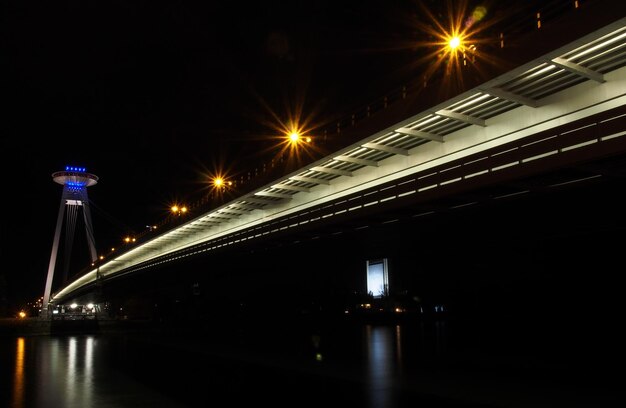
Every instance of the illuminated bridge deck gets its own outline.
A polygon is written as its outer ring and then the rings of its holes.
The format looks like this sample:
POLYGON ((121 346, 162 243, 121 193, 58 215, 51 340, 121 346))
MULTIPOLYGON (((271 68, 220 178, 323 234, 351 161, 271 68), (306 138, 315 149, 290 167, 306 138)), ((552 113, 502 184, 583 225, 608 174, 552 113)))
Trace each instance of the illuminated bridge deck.
MULTIPOLYGON (((626 18, 622 19, 450 99, 397 122, 296 171, 222 205, 109 260, 84 274, 54 294, 52 301, 58 302, 94 285, 97 277, 107 280, 185 258, 208 253, 277 234, 285 234, 319 224, 426 201, 445 192, 493 183, 512 174, 531 174, 577 161, 604 157, 626 151, 626 73, 626 18)), ((500 192, 499 198, 526 193, 522 188, 500 192)), ((457 205, 472 205, 471 200, 457 205)))

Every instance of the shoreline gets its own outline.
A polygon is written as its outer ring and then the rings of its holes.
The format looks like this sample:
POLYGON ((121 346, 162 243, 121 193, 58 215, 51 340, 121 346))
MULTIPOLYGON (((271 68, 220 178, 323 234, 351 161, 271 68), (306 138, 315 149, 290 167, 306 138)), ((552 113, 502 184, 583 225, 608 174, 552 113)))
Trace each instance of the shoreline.
POLYGON ((36 318, 28 318, 24 319, 14 318, 2 318, 0 321, 0 337, 44 336, 69 334, 73 335, 80 334, 134 333, 135 332, 154 332, 160 330, 160 325, 152 321, 134 320, 102 319, 62 320, 48 320, 36 318))
MULTIPOLYGON (((234 324, 218 319, 211 321, 192 321, 188 320, 176 321, 162 321, 150 319, 124 319, 103 317, 84 319, 48 320, 35 317, 28 318, 0 318, 0 337, 36 336, 57 335, 69 334, 73 335, 80 334, 159 333, 166 334, 170 332, 202 332, 207 330, 208 324, 231 328, 234 324)), ((393 325, 446 319, 444 315, 433 318, 408 313, 403 315, 384 313, 357 313, 349 315, 311 316, 304 315, 286 319, 294 324, 297 319, 298 326, 302 325, 314 327, 322 325, 332 326, 338 324, 375 325, 393 325)), ((260 321, 270 325, 277 322, 272 319, 260 319, 254 318, 238 320, 235 325, 244 324, 253 327, 260 321)))

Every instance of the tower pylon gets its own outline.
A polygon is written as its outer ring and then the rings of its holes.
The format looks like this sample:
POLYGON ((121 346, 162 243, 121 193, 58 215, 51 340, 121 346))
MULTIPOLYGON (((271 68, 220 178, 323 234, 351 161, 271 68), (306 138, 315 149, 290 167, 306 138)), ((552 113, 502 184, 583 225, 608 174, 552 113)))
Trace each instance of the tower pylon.
MULTIPOLYGON (((97 184, 98 177, 93 174, 86 172, 85 168, 80 167, 66 166, 65 170, 53 173, 52 176, 54 182, 63 185, 63 190, 59 208, 47 276, 42 305, 41 316, 45 318, 49 317, 49 305, 61 234, 62 229, 65 219, 76 213, 76 210, 82 208, 90 254, 92 262, 95 262, 97 258, 93 228, 88 202, 87 187, 97 184)), ((66 237, 70 243, 73 239, 74 228, 70 228, 69 231, 72 236, 66 237)))

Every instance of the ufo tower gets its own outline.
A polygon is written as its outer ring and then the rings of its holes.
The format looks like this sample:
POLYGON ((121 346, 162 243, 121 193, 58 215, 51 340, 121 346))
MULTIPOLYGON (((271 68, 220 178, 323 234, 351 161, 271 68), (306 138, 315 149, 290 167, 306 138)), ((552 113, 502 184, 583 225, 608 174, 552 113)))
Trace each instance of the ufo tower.
POLYGON ((48 317, 48 309, 58 252, 62 229, 65 221, 66 229, 66 244, 71 246, 74 236, 77 214, 82 210, 88 243, 92 262, 96 261, 96 254, 95 243, 91 218, 88 202, 87 188, 96 184, 98 180, 97 176, 93 174, 87 173, 85 168, 80 167, 66 166, 65 170, 56 172, 52 174, 53 181, 59 184, 63 185, 63 190, 58 215, 46 281, 45 290, 42 305, 42 317, 48 317))

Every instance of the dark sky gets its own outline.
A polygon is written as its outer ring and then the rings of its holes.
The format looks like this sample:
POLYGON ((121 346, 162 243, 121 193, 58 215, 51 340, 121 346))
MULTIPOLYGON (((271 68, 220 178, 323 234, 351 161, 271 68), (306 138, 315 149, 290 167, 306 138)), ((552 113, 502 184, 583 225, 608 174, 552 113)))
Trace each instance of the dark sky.
MULTIPOLYGON (((421 74, 426 68, 425 62, 415 62, 428 51, 415 46, 413 38, 423 42, 429 38, 415 21, 428 21, 417 0, 327 0, 238 2, 230 1, 7 1, 0 11, 2 58, 2 95, 5 105, 2 136, 2 166, 4 178, 1 263, 4 291, 10 300, 21 302, 42 294, 62 188, 50 176, 67 165, 83 166, 101 179, 89 191, 97 247, 101 250, 120 244, 124 234, 142 232, 146 225, 163 221, 172 202, 192 200, 206 191, 207 175, 226 168, 235 179, 271 158, 271 153, 262 153, 274 143, 267 137, 278 133, 267 124, 275 121, 271 112, 284 121, 297 105, 316 124, 331 123, 421 74)), ((473 3, 486 5, 486 22, 507 8, 490 1, 473 3)), ((432 0, 423 2, 437 15, 446 11, 446 2, 432 0)), ((507 2, 512 11, 516 2, 507 2)))

